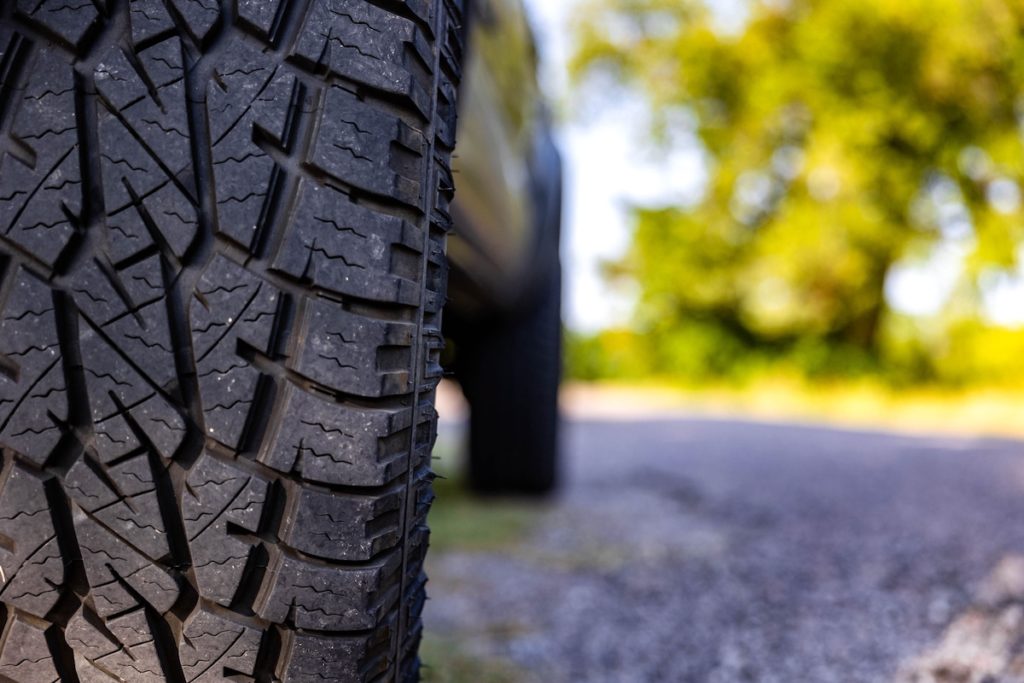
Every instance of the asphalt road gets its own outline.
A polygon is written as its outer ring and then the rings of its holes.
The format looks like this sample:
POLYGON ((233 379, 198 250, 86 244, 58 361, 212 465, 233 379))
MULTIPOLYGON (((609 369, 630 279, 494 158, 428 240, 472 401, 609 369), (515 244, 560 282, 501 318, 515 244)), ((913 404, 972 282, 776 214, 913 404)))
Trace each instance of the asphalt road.
POLYGON ((557 502, 545 510, 526 540, 501 552, 451 552, 433 560, 427 630, 450 637, 475 656, 510 662, 519 680, 563 683, 707 681, 964 683, 1024 681, 1024 442, 936 438, 718 420, 661 419, 618 421, 572 421, 567 427, 567 486, 557 502))

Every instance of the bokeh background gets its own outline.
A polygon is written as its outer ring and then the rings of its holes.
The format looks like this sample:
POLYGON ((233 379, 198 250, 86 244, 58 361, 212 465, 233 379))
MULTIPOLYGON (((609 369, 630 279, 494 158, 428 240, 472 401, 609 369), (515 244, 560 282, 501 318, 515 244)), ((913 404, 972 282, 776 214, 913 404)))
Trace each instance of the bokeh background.
POLYGON ((592 378, 664 376, 688 380, 745 379, 774 372, 818 379, 874 378, 892 386, 1017 384, 1020 380, 1024 282, 1020 271, 1022 72, 1021 8, 1017 2, 691 2, 595 2, 572 10, 567 27, 546 32, 568 37, 567 150, 578 161, 568 255, 577 268, 568 313, 574 340, 570 373, 592 378), (591 212, 596 194, 625 208, 625 220, 615 227, 591 212), (595 273, 588 242, 602 232, 619 234, 602 255, 604 281, 595 273), (602 286, 629 301, 615 312, 600 304, 602 286))
POLYGON ((1024 2, 1004 0, 529 0, 529 10, 567 164, 566 228, 564 233, 568 490, 549 503, 473 499, 459 484, 462 409, 455 389, 444 389, 437 507, 432 514, 434 602, 428 610, 425 659, 436 681, 857 680, 945 681, 1024 680, 1024 662, 1013 644, 1024 611, 1005 613, 1024 593, 1024 538, 1013 528, 1024 494, 1019 438, 1024 424, 1024 2), (846 635, 826 636, 829 608, 849 611, 846 635), (579 623, 523 607, 566 602, 579 623), (791 584, 802 582, 822 601, 803 604, 791 584), (661 603, 684 613, 663 623, 651 615, 661 603), (761 550, 750 538, 777 538, 761 550), (757 573, 762 559, 779 572, 757 573), (782 502, 796 490, 807 499, 782 502))

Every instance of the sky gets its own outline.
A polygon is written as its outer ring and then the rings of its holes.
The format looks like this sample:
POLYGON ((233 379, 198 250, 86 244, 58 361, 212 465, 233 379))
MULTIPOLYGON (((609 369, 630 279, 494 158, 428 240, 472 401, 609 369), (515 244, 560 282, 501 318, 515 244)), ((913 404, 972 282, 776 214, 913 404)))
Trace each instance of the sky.
MULTIPOLYGON (((584 114, 574 110, 564 69, 571 50, 568 25, 578 0, 525 0, 542 59, 541 83, 563 112, 556 135, 566 161, 566 186, 562 254, 565 270, 564 319, 569 328, 587 333, 628 322, 636 294, 627 285, 612 286, 601 277, 602 263, 620 258, 629 246, 631 231, 629 205, 688 204, 698 199, 708 176, 698 141, 679 137, 669 152, 653 149, 646 139, 646 114, 636 101, 624 99, 584 114)), ((927 316, 939 312, 955 288, 960 268, 971 247, 969 238, 952 233, 925 258, 893 268, 885 284, 887 301, 894 310, 910 315, 927 316)), ((1024 326, 1024 265, 1014 273, 994 275, 987 284, 983 307, 988 321, 1005 326, 1024 326)), ((744 0, 710 0, 723 31, 742 28, 744 0)), ((1024 264, 1024 248, 1019 261, 1024 264)))

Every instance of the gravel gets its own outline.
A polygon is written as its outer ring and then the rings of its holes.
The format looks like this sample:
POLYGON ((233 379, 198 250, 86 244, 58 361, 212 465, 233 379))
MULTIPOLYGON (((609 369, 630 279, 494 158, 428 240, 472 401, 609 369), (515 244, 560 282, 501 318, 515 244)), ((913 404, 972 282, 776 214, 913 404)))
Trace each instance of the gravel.
POLYGON ((937 438, 722 420, 666 418, 649 420, 573 420, 566 426, 567 485, 525 540, 499 552, 450 552, 431 559, 431 596, 426 615, 427 631, 456 641, 461 651, 514 664, 524 683, 635 683, 645 681, 870 683, 989 683, 1024 680, 1024 444, 1005 440, 937 438))

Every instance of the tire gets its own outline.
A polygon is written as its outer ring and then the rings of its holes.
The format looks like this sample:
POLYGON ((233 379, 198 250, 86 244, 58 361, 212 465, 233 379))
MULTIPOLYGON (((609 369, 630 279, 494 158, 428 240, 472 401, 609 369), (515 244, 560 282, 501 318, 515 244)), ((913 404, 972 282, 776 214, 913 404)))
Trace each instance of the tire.
POLYGON ((457 340, 457 374, 470 407, 469 450, 469 482, 472 489, 484 494, 518 494, 535 495, 548 493, 557 487, 559 468, 559 437, 558 390, 561 373, 561 269, 557 262, 549 269, 535 301, 518 315, 477 326, 471 334, 457 340))
POLYGON ((0 5, 0 654, 0 681, 35 683, 58 681, 417 681, 427 511, 431 498, 430 452, 435 434, 434 389, 439 378, 440 316, 446 281, 444 244, 452 182, 449 167, 462 36, 459 0, 11 0, 0 5))

